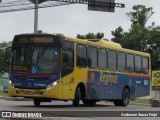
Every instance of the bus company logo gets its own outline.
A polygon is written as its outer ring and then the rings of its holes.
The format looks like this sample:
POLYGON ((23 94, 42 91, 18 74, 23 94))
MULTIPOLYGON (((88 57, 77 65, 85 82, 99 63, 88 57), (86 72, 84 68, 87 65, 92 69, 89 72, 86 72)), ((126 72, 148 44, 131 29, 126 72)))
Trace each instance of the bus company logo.
POLYGON ((2 112, 2 117, 11 117, 11 112, 2 112))
POLYGON ((92 81, 95 79, 95 74, 92 72, 91 71, 90 78, 92 81))

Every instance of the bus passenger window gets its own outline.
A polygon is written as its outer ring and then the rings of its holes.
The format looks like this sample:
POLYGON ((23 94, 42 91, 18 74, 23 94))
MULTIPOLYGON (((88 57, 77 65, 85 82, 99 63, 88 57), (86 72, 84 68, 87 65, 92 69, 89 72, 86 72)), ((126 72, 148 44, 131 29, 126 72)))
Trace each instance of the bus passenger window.
POLYGON ((73 51, 69 50, 63 50, 63 56, 62 54, 63 60, 63 67, 73 67, 74 65, 74 61, 73 63, 74 59, 73 61, 74 57, 73 56, 73 51))
POLYGON ((126 61, 125 56, 126 58, 125 53, 123 53, 119 52, 118 55, 118 71, 121 72, 125 72, 126 68, 126 61))
POLYGON ((116 71, 117 69, 117 65, 116 52, 114 51, 108 51, 108 69, 112 71, 116 71))
POLYGON ((134 72, 134 56, 130 54, 127 54, 127 72, 131 73, 134 72))
POLYGON ((87 59, 86 55, 87 57, 86 50, 86 46, 81 45, 77 45, 77 49, 76 53, 77 51, 76 61, 76 65, 82 67, 86 67, 87 65, 87 59))
POLYGON ((145 57, 143 57, 143 72, 144 74, 148 74, 149 72, 149 59, 145 57))
POLYGON ((140 56, 135 56, 135 73, 142 73, 142 61, 140 56))
POLYGON ((107 54, 106 50, 100 49, 98 49, 98 68, 104 70, 108 69, 107 68, 107 54))
POLYGON ((88 51, 87 49, 88 55, 87 53, 88 57, 88 67, 91 68, 97 68, 97 48, 93 47, 88 47, 88 51))

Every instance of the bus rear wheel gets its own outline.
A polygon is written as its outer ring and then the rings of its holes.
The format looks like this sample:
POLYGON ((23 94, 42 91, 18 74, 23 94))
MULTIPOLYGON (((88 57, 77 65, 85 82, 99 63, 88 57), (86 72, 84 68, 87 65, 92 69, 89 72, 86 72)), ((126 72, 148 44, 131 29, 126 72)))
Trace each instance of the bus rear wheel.
POLYGON ((73 106, 79 106, 79 104, 81 97, 80 87, 79 86, 76 90, 75 95, 75 97, 73 101, 73 106))
POLYGON ((36 107, 40 106, 40 100, 35 98, 34 101, 34 106, 38 106, 36 107))
POLYGON ((130 99, 129 94, 130 96, 128 88, 125 88, 122 95, 122 99, 118 100, 115 100, 114 103, 115 106, 127 106, 129 103, 129 97, 130 99))

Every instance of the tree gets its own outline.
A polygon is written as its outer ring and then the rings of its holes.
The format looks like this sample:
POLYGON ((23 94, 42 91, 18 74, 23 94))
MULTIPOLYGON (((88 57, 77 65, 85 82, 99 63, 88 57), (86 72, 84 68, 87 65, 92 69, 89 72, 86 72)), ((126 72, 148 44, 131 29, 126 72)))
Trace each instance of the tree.
POLYGON ((5 54, 5 48, 9 47, 10 46, 12 42, 11 41, 9 42, 4 42, 0 43, 0 75, 1 75, 6 72, 8 71, 8 67, 5 63, 5 58, 4 60, 5 54))
POLYGON ((129 32, 124 32, 122 27, 118 27, 116 30, 111 32, 114 37, 114 38, 110 39, 113 41, 119 43, 125 48, 129 48, 135 50, 141 51, 145 51, 145 50, 147 46, 147 41, 146 34, 148 34, 148 29, 149 28, 145 27, 146 23, 153 14, 154 14, 153 9, 152 7, 147 8, 143 5, 137 5, 133 6, 133 11, 130 12, 126 14, 130 19, 131 21, 131 29, 130 27, 129 32))
POLYGON ((143 5, 135 5, 137 6, 133 6, 133 11, 132 11, 126 14, 130 18, 131 24, 131 25, 130 29, 126 32, 125 33, 122 27, 119 27, 115 30, 111 32, 113 36, 112 41, 119 43, 125 48, 136 50, 150 53, 151 54, 152 68, 153 69, 160 69, 159 65, 158 64, 160 60, 160 26, 156 26, 155 28, 155 23, 153 22, 150 26, 146 26, 147 21, 151 18, 154 13, 152 7, 147 8, 143 5))
POLYGON ((89 32, 88 34, 84 35, 77 34, 77 36, 76 37, 80 39, 102 39, 104 37, 104 33, 100 32, 96 33, 98 34, 91 33, 89 32))
POLYGON ((146 23, 149 19, 154 14, 153 9, 152 7, 147 8, 143 5, 135 5, 134 7, 133 5, 133 10, 135 10, 128 13, 127 14, 127 15, 130 19, 132 23, 132 25, 136 25, 140 26, 145 27, 146 23))
POLYGON ((113 41, 117 43, 119 43, 125 48, 127 48, 127 43, 124 39, 125 36, 123 35, 125 34, 123 29, 120 25, 115 31, 111 31, 111 34, 115 37, 111 39, 113 41))
POLYGON ((152 67, 152 69, 155 69, 160 70, 160 64, 159 66, 160 56, 160 26, 156 27, 154 27, 150 29, 150 31, 147 36, 148 40, 147 43, 148 41, 147 45, 148 43, 148 47, 146 51, 147 53, 148 51, 151 55, 152 67))
POLYGON ((0 49, 0 74, 2 74, 6 71, 6 67, 4 61, 4 50, 0 49))
POLYGON ((4 49, 10 46, 11 46, 12 42, 13 41, 8 41, 10 42, 4 42, 0 43, 0 49, 4 49))
POLYGON ((139 51, 143 51, 144 52, 147 48, 147 36, 146 36, 148 33, 148 29, 144 27, 136 25, 133 25, 129 31, 130 32, 126 32, 124 35, 124 39, 126 43, 126 46, 124 47, 131 49, 139 51))
POLYGON ((119 43, 123 46, 122 47, 134 50, 141 51, 145 51, 147 46, 147 40, 146 36, 148 33, 148 29, 142 26, 136 25, 132 25, 128 32, 124 32, 122 27, 118 27, 116 30, 111 32, 114 37, 111 40, 115 42, 119 43))

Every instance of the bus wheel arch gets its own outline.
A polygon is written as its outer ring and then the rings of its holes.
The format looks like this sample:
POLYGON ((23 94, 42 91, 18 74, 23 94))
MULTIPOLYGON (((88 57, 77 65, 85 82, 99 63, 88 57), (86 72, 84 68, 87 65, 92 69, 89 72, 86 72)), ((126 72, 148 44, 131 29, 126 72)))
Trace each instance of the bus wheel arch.
POLYGON ((78 106, 79 105, 79 101, 83 99, 85 99, 86 95, 86 91, 84 83, 79 83, 76 88, 74 96, 73 103, 74 106, 78 106))
POLYGON ((124 106, 124 107, 128 105, 130 97, 130 90, 128 85, 126 85, 123 90, 122 95, 122 99, 115 100, 114 103, 115 106, 124 106))

